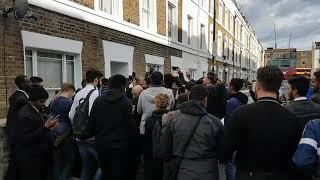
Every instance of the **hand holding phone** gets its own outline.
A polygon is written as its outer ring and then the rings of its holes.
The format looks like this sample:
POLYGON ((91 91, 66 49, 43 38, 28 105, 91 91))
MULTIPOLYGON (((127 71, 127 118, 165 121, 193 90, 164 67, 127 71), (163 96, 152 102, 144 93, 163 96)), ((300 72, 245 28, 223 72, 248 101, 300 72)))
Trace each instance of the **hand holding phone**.
POLYGON ((52 115, 45 123, 45 127, 51 130, 57 128, 59 124, 59 123, 58 119, 60 115, 58 115, 54 117, 52 115))

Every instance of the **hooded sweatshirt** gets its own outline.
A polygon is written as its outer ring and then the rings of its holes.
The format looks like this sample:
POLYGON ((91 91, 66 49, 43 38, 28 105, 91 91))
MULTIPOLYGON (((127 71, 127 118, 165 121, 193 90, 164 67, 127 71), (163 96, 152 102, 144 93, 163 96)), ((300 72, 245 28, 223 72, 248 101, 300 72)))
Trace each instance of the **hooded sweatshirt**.
POLYGON ((235 110, 241 105, 247 104, 248 102, 248 97, 244 94, 240 92, 236 92, 238 93, 231 94, 228 101, 227 100, 226 109, 225 123, 230 123, 228 122, 229 118, 233 112, 235 110))
POLYGON ((163 87, 150 87, 142 92, 139 98, 138 103, 137 110, 139 114, 143 114, 142 115, 140 126, 140 134, 145 134, 145 123, 147 118, 151 117, 153 111, 156 109, 154 100, 155 96, 159 94, 160 93, 164 93, 168 95, 170 99, 169 107, 171 107, 174 103, 174 97, 173 93, 171 89, 167 89, 163 87))
POLYGON ((133 143, 138 132, 137 132, 135 123, 132 117, 132 107, 131 102, 123 91, 112 89, 108 89, 103 95, 98 97, 94 103, 92 109, 90 116, 91 118, 87 126, 86 132, 82 136, 81 138, 84 139, 94 136, 96 140, 98 149, 105 148, 120 148, 128 145, 129 144, 133 143))

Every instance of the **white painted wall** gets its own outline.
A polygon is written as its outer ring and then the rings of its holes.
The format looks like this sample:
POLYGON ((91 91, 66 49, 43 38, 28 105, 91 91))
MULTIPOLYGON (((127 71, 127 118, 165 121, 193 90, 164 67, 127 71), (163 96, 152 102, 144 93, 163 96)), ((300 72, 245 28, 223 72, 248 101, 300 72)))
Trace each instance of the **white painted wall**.
POLYGON ((163 57, 155 56, 147 54, 145 54, 145 63, 148 64, 159 65, 159 71, 163 73, 164 73, 164 59, 163 57))
POLYGON ((105 75, 106 77, 110 77, 112 75, 111 72, 115 73, 118 69, 119 70, 118 74, 119 73, 127 77, 132 74, 133 68, 133 57, 134 47, 124 45, 108 41, 103 41, 104 56, 105 64, 105 75), (121 65, 117 65, 113 66, 112 67, 116 69, 111 70, 111 66, 111 62, 119 62, 123 63, 122 65, 127 67, 122 67, 128 69, 125 71, 124 69, 117 67, 121 65), (127 73, 127 74, 124 73, 128 72, 127 73))
POLYGON ((188 72, 189 69, 197 70, 196 71, 194 78, 196 80, 200 79, 203 75, 203 72, 207 72, 208 70, 208 60, 209 59, 198 56, 192 55, 193 54, 183 52, 182 55, 183 62, 182 69, 185 71, 183 72, 188 72))

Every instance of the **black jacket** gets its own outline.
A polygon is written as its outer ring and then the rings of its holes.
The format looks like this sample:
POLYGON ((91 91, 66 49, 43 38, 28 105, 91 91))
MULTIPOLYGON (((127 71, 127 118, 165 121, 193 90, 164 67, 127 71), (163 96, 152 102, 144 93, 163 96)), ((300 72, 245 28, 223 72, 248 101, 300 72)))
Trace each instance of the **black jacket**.
POLYGON ((216 84, 218 85, 211 86, 207 86, 208 94, 208 100, 207 109, 206 107, 207 112, 216 117, 220 119, 224 118, 226 111, 225 107, 226 109, 227 97, 228 95, 226 87, 222 84, 216 84))
POLYGON ((26 94, 20 91, 16 91, 15 93, 10 96, 9 101, 10 105, 7 116, 7 121, 6 128, 8 137, 8 141, 11 146, 15 144, 16 143, 15 136, 16 124, 18 111, 26 104, 27 104, 28 100, 26 94))
POLYGON ((132 104, 133 108, 132 106, 133 112, 133 120, 134 120, 136 124, 136 128, 139 130, 140 129, 140 125, 142 116, 142 114, 140 114, 137 112, 137 108, 139 97, 139 96, 135 97, 132 97, 134 98, 130 101, 132 101, 132 104))
POLYGON ((144 150, 155 156, 158 152, 153 151, 155 150, 154 147, 157 147, 160 143, 160 139, 159 138, 161 134, 162 124, 162 118, 165 113, 168 113, 165 111, 159 111, 155 110, 152 114, 152 116, 148 118, 147 118, 145 126, 145 133, 146 141, 143 143, 146 143, 145 146, 147 149, 144 150))
POLYGON ((299 101, 294 101, 287 106, 287 109, 298 117, 301 121, 303 128, 310 120, 320 119, 320 104, 318 104, 308 100, 303 100, 299 101))
POLYGON ((138 133, 137 131, 136 124, 132 117, 132 106, 131 102, 128 98, 125 93, 119 90, 108 89, 105 93, 97 98, 94 103, 91 110, 90 115, 90 119, 86 131, 81 138, 86 139, 95 136, 98 150, 99 149, 121 148, 130 144, 134 141, 138 133))
POLYGON ((239 107, 231 116, 229 125, 225 127, 225 135, 223 151, 227 159, 231 159, 233 153, 237 151, 236 160, 237 170, 248 172, 278 172, 291 173, 292 171, 290 167, 291 160, 301 137, 302 129, 298 118, 278 103, 276 99, 270 98, 261 98, 255 103, 239 107))
POLYGON ((20 109, 17 116, 18 118, 16 124, 16 132, 15 130, 16 138, 16 145, 17 151, 21 156, 21 152, 24 155, 41 155, 45 154, 50 150, 53 139, 52 135, 50 132, 50 130, 44 127, 44 120, 42 117, 29 102, 20 109))

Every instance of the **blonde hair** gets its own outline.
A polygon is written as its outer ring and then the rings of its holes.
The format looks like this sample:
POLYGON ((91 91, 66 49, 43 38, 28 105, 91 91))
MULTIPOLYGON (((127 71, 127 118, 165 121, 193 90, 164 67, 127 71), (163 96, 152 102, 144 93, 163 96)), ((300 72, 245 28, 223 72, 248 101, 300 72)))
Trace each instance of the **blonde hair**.
POLYGON ((156 109, 167 109, 169 105, 170 99, 168 95, 163 93, 159 93, 161 94, 156 95, 154 99, 155 105, 156 105, 156 109))

